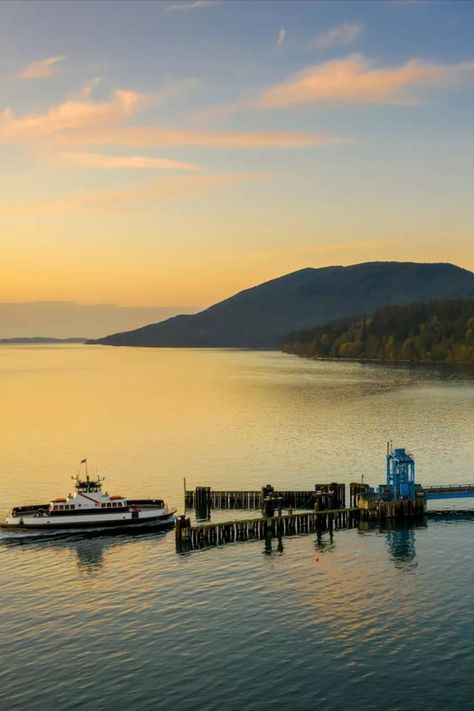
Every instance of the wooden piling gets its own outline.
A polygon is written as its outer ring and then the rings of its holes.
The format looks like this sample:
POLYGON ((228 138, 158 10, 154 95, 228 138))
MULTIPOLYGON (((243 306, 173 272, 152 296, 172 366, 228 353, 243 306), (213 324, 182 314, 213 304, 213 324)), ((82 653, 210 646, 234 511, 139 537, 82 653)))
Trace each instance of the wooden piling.
POLYGON ((176 524, 176 542, 178 550, 191 550, 233 542, 263 539, 304 534, 327 531, 332 535, 334 529, 351 528, 359 522, 360 511, 357 507, 348 509, 327 509, 323 511, 313 511, 293 512, 270 517, 265 517, 201 524, 191 526, 189 518, 185 516, 178 517, 176 524))

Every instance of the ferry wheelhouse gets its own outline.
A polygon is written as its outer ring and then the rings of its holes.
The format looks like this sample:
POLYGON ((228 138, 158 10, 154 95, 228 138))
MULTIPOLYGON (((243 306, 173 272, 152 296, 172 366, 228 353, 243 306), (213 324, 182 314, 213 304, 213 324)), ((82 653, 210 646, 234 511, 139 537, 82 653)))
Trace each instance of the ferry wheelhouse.
POLYGON ((98 475, 93 478, 86 474, 85 478, 73 477, 75 484, 75 493, 63 498, 57 498, 45 504, 37 504, 14 507, 1 526, 5 528, 30 529, 54 529, 116 527, 135 525, 152 525, 158 527, 171 527, 175 520, 175 511, 169 510, 162 499, 128 499, 119 494, 110 495, 102 490, 103 478, 98 475))

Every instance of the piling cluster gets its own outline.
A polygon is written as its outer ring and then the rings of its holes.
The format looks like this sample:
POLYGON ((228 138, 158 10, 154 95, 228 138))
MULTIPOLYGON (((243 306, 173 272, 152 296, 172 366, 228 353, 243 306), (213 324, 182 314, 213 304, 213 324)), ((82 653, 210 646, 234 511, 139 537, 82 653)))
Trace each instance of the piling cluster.
MULTIPOLYGON (((229 509, 262 510, 264 506, 264 499, 271 497, 280 498, 283 509, 313 509, 318 501, 324 508, 343 508, 345 504, 345 484, 333 483, 329 484, 315 484, 315 488, 311 490, 275 490, 273 486, 268 483, 259 490, 213 490, 209 487, 198 487, 194 490, 186 490, 185 495, 185 509, 196 509, 196 512, 204 512, 208 509, 229 509)), ((206 517, 198 515, 198 519, 206 517)))
POLYGON ((367 492, 359 497, 358 504, 361 516, 361 520, 382 522, 388 519, 394 519, 398 520, 408 518, 419 517, 424 515, 426 510, 426 500, 421 497, 411 500, 402 499, 392 500, 385 500, 377 496, 372 496, 367 492))

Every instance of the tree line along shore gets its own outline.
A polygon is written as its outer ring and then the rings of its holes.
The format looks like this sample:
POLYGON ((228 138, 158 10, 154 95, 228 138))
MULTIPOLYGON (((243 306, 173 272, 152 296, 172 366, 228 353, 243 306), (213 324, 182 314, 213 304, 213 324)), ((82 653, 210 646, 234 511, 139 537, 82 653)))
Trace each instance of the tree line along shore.
POLYGON ((306 357, 369 360, 388 362, 440 362, 464 364, 474 364, 474 299, 456 299, 426 303, 418 303, 402 306, 389 306, 378 309, 371 315, 344 319, 309 329, 296 331, 289 334, 283 345, 284 352, 306 357))

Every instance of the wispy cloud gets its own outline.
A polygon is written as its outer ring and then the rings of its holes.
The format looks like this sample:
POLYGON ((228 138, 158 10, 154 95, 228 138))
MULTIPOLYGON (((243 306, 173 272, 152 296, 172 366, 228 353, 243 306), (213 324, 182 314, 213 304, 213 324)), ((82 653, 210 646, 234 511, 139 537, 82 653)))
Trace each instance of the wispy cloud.
MULTIPOLYGON (((173 129, 155 125, 127 125, 127 119, 163 97, 116 88, 107 100, 94 100, 92 93, 101 79, 97 79, 84 86, 80 92, 42 113, 33 113, 16 116, 11 108, 6 108, 0 115, 0 143, 11 143, 21 141, 44 143, 70 151, 77 147, 95 146, 158 147, 181 146, 227 148, 283 148, 334 144, 341 141, 339 137, 322 133, 305 133, 286 131, 242 132, 203 131, 177 128, 173 129)), ((96 163, 96 167, 165 167, 165 159, 147 158, 140 156, 127 157, 84 154, 78 159, 76 153, 76 161, 89 164, 96 163)), ((168 167, 178 168, 178 162, 171 161, 168 167)), ((181 169, 190 169, 191 163, 183 164, 181 169)))
POLYGON ((391 0, 391 3, 395 5, 406 6, 414 6, 427 4, 433 1, 431 0, 391 0))
POLYGON ((282 46, 285 40, 287 32, 286 31, 284 28, 280 28, 277 38, 277 46, 282 46))
POLYGON ((110 99, 103 101, 94 101, 91 95, 95 84, 86 85, 78 96, 72 97, 43 113, 32 113, 17 117, 11 108, 6 108, 0 115, 0 142, 44 138, 63 131, 71 131, 118 123, 135 113, 154 101, 154 97, 128 90, 118 89, 113 91, 110 99))
POLYGON ((0 215, 21 215, 54 214, 76 212, 85 210, 116 211, 136 203, 145 203, 150 200, 193 197, 205 195, 215 190, 228 188, 241 183, 260 181, 270 179, 271 175, 264 173, 242 173, 225 173, 203 174, 192 176, 176 176, 156 179, 150 184, 142 189, 116 192, 107 191, 71 197, 65 197, 53 200, 24 201, 5 203, 0 203, 0 215))
POLYGON ((356 38, 361 34, 364 29, 364 24, 358 21, 352 21, 343 23, 317 35, 311 42, 311 47, 319 49, 331 49, 349 45, 353 43, 356 38))
POLYGON ((165 6, 166 11, 182 11, 209 8, 218 5, 220 2, 220 0, 178 0, 169 4, 165 6))
POLYGON ((113 155, 100 153, 80 152, 67 151, 59 154, 57 158, 60 162, 68 166, 84 169, 155 169, 178 170, 197 170, 200 166, 194 163, 185 162, 161 157, 137 156, 113 155))
POLYGON ((261 108, 272 108, 308 104, 321 104, 325 102, 380 103, 391 104, 408 104, 419 103, 423 99, 419 92, 427 89, 437 89, 458 87, 472 81, 474 77, 474 61, 468 61, 456 64, 436 64, 413 59, 400 66, 390 67, 376 67, 372 61, 365 58, 361 55, 357 54, 310 67, 298 73, 288 80, 268 89, 251 105, 261 108))
POLYGON ((152 126, 130 126, 97 128, 93 131, 76 132, 73 136, 57 136, 57 143, 63 143, 86 146, 99 145, 138 147, 208 147, 228 149, 277 148, 303 147, 341 143, 344 139, 337 136, 323 133, 273 131, 263 132, 225 132, 217 131, 213 132, 182 129, 169 129, 154 125, 152 126))
POLYGON ((66 56, 62 55, 48 58, 31 63, 18 73, 11 76, 10 79, 21 80, 43 79, 48 77, 55 73, 56 65, 64 60, 66 56))

